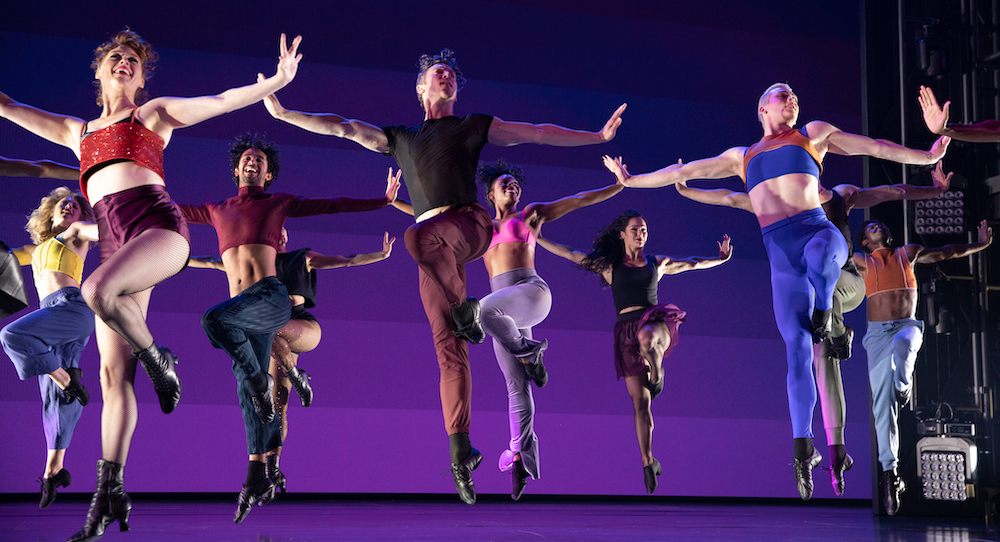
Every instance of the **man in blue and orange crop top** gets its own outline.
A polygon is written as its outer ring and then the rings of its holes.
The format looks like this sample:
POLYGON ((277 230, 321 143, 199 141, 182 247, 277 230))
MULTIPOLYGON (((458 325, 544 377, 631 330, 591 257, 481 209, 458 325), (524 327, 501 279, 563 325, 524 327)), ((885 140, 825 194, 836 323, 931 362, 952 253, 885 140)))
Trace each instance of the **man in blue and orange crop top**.
POLYGON ((333 114, 306 113, 284 109, 273 95, 264 100, 269 112, 278 119, 316 133, 349 139, 375 152, 394 157, 402 171, 417 222, 405 232, 405 245, 419 267, 421 299, 433 334, 440 373, 440 394, 446 431, 449 435, 453 478, 461 500, 471 505, 476 501, 471 471, 479 465, 483 456, 471 446, 471 377, 467 342, 481 343, 486 338, 479 321, 479 302, 466 296, 465 265, 481 257, 488 248, 493 230, 489 213, 477 202, 476 170, 481 149, 488 143, 504 146, 532 143, 569 147, 609 142, 615 135, 626 105, 622 103, 599 132, 568 129, 557 125, 505 121, 490 115, 474 113, 461 117, 455 116, 455 105, 464 80, 452 50, 445 49, 436 55, 422 55, 418 61, 417 96, 426 118, 413 128, 401 125, 381 127, 333 114))
POLYGON ((930 165, 942 159, 950 140, 946 137, 939 138, 929 151, 917 151, 886 141, 844 132, 825 121, 813 121, 796 131, 799 109, 797 97, 787 84, 778 83, 768 88, 757 101, 757 118, 763 129, 764 137, 751 147, 732 147, 716 157, 670 166, 647 174, 631 176, 622 167, 616 172, 627 187, 654 188, 695 179, 719 179, 737 175, 743 178, 763 235, 771 269, 773 308, 778 329, 786 345, 788 372, 786 383, 793 433, 794 473, 798 490, 804 500, 811 498, 813 487, 812 470, 823 458, 813 447, 811 423, 817 395, 813 375, 813 343, 823 340, 830 332, 833 292, 847 257, 847 244, 837 228, 824 216, 819 197, 819 177, 823 159, 827 152, 846 155, 865 155, 908 164, 930 165))
POLYGON ((220 252, 229 283, 231 298, 208 310, 202 317, 202 325, 214 347, 224 349, 233 361, 233 371, 238 383, 238 396, 245 426, 249 461, 247 477, 239 496, 234 522, 241 523, 254 503, 265 504, 274 498, 276 472, 268 472, 267 465, 276 471, 276 462, 266 460, 281 444, 280 421, 274 416, 273 381, 268 372, 272 343, 277 331, 288 323, 292 311, 287 289, 277 278, 275 262, 282 235, 282 228, 287 217, 381 209, 395 199, 399 187, 398 174, 393 178, 391 169, 385 197, 370 199, 339 198, 325 199, 308 199, 280 193, 269 194, 264 191, 277 176, 279 167, 277 148, 272 144, 247 136, 238 138, 230 151, 234 178, 239 191, 238 195, 219 202, 212 202, 201 205, 180 205, 181 212, 190 223, 211 225, 217 230, 220 252))
POLYGON ((862 343, 868 355, 868 366, 879 461, 882 467, 883 500, 887 514, 896 515, 905 485, 898 475, 898 410, 909 403, 912 392, 912 377, 916 356, 922 343, 923 322, 914 318, 917 301, 917 282, 911 266, 915 263, 930 263, 967 256, 983 250, 992 243, 993 233, 984 220, 978 226, 978 243, 929 248, 914 243, 893 249, 891 235, 885 224, 877 220, 868 220, 858 234, 856 243, 866 254, 854 253, 853 259, 865 281, 869 325, 862 343))

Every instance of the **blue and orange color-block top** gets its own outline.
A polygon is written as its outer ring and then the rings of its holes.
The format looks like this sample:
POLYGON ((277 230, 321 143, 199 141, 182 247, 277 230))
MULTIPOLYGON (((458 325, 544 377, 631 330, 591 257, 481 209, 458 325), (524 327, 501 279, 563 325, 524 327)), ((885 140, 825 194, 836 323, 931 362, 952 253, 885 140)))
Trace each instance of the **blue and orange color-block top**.
POLYGON ((822 158, 812 144, 803 127, 798 130, 790 130, 776 135, 766 136, 759 142, 747 148, 743 161, 743 178, 748 192, 761 182, 787 174, 802 173, 812 175, 818 179, 822 170, 822 158))

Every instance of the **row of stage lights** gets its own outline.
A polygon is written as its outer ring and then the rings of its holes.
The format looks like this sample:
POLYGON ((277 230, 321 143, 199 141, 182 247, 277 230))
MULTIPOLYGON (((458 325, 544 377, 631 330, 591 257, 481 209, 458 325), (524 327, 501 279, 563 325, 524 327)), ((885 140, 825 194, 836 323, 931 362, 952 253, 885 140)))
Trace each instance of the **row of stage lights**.
POLYGON ((964 193, 959 190, 946 192, 932 199, 915 201, 915 217, 914 221, 915 231, 918 235, 935 234, 960 234, 966 231, 964 206, 963 201, 964 193))

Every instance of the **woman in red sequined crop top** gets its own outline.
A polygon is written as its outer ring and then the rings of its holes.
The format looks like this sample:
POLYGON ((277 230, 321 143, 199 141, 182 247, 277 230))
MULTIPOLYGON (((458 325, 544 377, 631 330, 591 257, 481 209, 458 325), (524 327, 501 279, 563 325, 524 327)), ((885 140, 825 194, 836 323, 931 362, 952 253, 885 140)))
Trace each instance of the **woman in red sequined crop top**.
POLYGON ((96 333, 101 356, 104 405, 102 429, 102 460, 98 462, 98 486, 83 529, 70 540, 90 539, 102 535, 106 526, 117 519, 125 529, 131 504, 122 487, 122 470, 137 421, 137 410, 133 385, 136 356, 153 382, 163 411, 169 414, 180 399, 180 382, 174 370, 175 361, 169 350, 156 345, 145 321, 152 286, 184 269, 190 253, 187 224, 165 190, 161 155, 174 131, 253 104, 288 84, 295 76, 301 56, 296 52, 302 37, 296 37, 289 48, 283 34, 276 73, 253 84, 224 91, 219 95, 190 98, 160 97, 144 102, 144 89, 158 55, 137 33, 125 29, 96 50, 92 65, 99 86, 98 103, 104 110, 97 119, 87 122, 80 118, 48 112, 20 103, 0 93, 0 115, 39 136, 72 149, 81 158, 81 189, 93 204, 98 218, 102 262, 81 287, 87 303, 99 317, 96 333))

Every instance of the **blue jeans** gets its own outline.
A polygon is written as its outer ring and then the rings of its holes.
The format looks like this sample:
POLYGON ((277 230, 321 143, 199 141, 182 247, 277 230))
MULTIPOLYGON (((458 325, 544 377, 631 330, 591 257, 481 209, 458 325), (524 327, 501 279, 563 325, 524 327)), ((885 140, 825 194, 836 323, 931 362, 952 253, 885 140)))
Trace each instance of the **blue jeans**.
POLYGON ((202 325, 214 347, 225 350, 233 361, 233 373, 236 378, 238 396, 246 431, 248 454, 261 454, 281 446, 280 420, 277 415, 271 424, 264 424, 254 410, 248 379, 257 374, 267 375, 269 367, 271 348, 276 332, 288 323, 291 311, 291 304, 285 285, 275 277, 267 277, 252 285, 236 296, 209 309, 202 317, 202 325))

